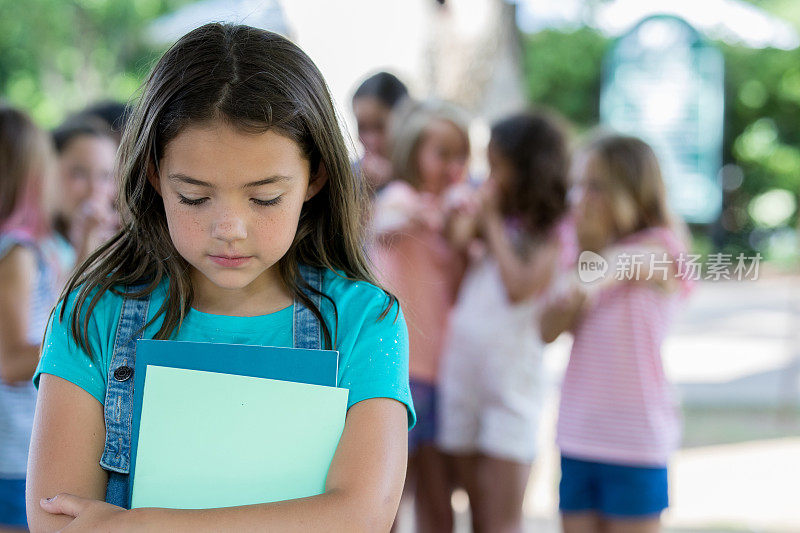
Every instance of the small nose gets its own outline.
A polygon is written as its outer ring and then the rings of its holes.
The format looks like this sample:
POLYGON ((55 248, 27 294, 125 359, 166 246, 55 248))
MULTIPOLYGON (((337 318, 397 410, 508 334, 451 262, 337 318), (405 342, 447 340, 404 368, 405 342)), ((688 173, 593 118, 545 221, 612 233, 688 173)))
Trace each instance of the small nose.
POLYGON ((244 219, 229 210, 222 213, 214 223, 212 229, 212 237, 227 242, 232 242, 247 238, 247 228, 244 219))

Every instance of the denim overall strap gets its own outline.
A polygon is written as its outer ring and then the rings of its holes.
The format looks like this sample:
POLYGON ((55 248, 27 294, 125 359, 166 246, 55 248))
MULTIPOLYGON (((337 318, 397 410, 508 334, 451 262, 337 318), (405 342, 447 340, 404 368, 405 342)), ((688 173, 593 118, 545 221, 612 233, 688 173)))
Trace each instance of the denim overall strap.
MULTIPOLYGON (((321 349, 321 325, 317 318, 309 308, 302 303, 299 299, 295 299, 293 317, 293 344, 295 348, 310 349, 321 349)), ((302 277, 312 288, 318 291, 322 290, 323 271, 319 268, 301 264, 299 270, 302 277)), ((321 295, 301 287, 305 294, 309 297, 316 307, 320 310, 321 295)))
MULTIPOLYGON (((149 295, 138 299, 125 297, 123 302, 115 340, 112 358, 108 370, 107 385, 104 408, 106 434, 105 445, 100 464, 109 474, 106 495, 106 502, 128 508, 128 476, 130 469, 131 430, 133 410, 133 393, 136 341, 140 338, 147 319, 149 295)), ((126 292, 137 292, 143 289, 145 285, 126 287, 126 292)))

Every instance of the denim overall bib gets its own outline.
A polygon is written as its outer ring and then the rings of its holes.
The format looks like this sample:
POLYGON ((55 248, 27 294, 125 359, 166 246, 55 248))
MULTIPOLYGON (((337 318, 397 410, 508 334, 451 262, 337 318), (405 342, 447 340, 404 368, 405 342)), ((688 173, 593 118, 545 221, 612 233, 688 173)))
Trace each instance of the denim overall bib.
MULTIPOLYGON (((106 436, 104 449, 100 464, 109 474, 105 501, 124 508, 129 508, 129 483, 131 432, 133 408, 133 393, 136 340, 141 338, 141 333, 147 321, 149 295, 140 299, 124 298, 108 374, 104 410, 106 436)), ((293 343, 295 348, 312 349, 321 349, 320 324, 310 309, 295 298, 293 310, 293 343)), ((311 288, 321 292, 323 271, 318 268, 300 265, 300 274, 311 288)), ((303 290, 319 310, 321 297, 312 291, 303 290)), ((129 291, 137 291, 142 287, 129 287, 129 291)))

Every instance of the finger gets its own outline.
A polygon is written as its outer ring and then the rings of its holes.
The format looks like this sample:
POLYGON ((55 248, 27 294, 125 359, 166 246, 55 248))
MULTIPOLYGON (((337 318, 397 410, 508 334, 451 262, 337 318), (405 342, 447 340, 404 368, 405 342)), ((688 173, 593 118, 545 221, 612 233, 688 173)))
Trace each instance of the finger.
POLYGON ((40 505, 43 509, 52 514, 59 514, 77 517, 79 513, 83 511, 92 500, 90 500, 66 493, 61 493, 53 497, 40 500, 40 505))

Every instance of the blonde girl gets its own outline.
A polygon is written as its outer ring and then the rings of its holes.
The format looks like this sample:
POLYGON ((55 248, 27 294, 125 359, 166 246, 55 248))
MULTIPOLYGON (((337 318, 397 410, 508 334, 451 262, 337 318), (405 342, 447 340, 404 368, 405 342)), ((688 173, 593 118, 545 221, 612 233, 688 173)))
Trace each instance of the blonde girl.
POLYGON ((656 156, 648 145, 639 139, 612 135, 594 140, 583 152, 577 166, 577 202, 574 213, 578 239, 583 254, 593 253, 603 257, 610 265, 605 278, 588 285, 575 280, 566 296, 551 303, 541 319, 544 340, 552 341, 563 331, 570 330, 575 338, 562 387, 557 436, 561 457, 560 509, 565 533, 612 531, 648 532, 660 530, 660 513, 668 506, 667 461, 679 442, 680 426, 678 411, 662 366, 661 346, 686 287, 677 268, 685 246, 667 207, 665 191, 656 156))
POLYGON ((416 493, 415 504, 418 531, 447 531, 453 527, 450 501, 451 479, 444 456, 435 445, 437 414, 437 390, 440 359, 449 316, 465 265, 462 255, 446 240, 444 233, 451 196, 466 179, 469 145, 466 120, 462 112, 448 102, 431 100, 420 102, 408 102, 398 113, 392 127, 392 153, 395 181, 389 183, 377 196, 374 204, 373 225, 376 240, 373 257, 380 276, 399 298, 408 319, 410 346, 410 373, 411 391, 419 417, 417 426, 409 433, 409 470, 407 489, 416 493))

